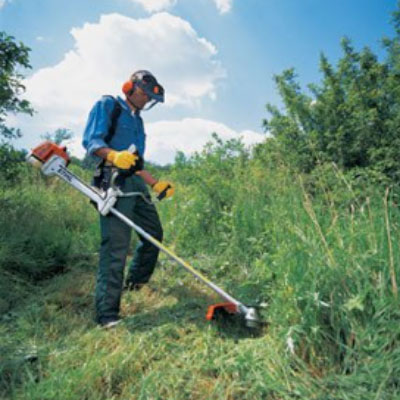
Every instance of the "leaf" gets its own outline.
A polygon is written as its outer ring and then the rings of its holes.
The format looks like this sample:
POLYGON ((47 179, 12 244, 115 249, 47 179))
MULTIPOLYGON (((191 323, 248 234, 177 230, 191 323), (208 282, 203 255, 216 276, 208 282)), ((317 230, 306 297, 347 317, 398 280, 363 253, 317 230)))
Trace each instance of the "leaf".
POLYGON ((361 296, 359 295, 356 296, 351 298, 344 304, 344 308, 348 310, 349 311, 356 310, 363 311, 364 309, 363 300, 361 296))

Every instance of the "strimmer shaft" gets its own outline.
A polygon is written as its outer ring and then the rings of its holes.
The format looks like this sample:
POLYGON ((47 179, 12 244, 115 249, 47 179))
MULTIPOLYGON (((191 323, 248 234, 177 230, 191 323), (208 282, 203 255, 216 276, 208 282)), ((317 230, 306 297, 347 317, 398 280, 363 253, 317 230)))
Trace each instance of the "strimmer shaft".
MULTIPOLYGON (((156 239, 150 235, 139 226, 113 207, 109 207, 109 211, 129 226, 162 251, 202 282, 227 301, 236 305, 238 311, 246 315, 250 309, 246 306, 231 296, 203 275, 197 271, 189 264, 175 254, 156 239)), ((101 194, 69 171, 66 167, 62 165, 56 159, 52 164, 51 160, 47 168, 47 175, 54 174, 58 176, 67 183, 72 186, 98 204, 104 200, 101 194)))

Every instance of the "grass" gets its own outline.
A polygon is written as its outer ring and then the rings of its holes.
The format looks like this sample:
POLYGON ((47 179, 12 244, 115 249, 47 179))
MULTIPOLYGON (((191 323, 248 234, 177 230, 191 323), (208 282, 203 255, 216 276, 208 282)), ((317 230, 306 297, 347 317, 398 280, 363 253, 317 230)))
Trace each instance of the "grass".
POLYGON ((93 253, 97 246, 96 242, 97 230, 97 216, 93 209, 87 206, 88 202, 83 196, 55 179, 43 180, 36 171, 32 171, 22 183, 14 186, 8 184, 5 188, 1 187, 0 210, 0 271, 29 279, 42 279, 52 274, 60 272, 67 264, 71 264, 78 255, 82 258, 93 253))
POLYGON ((159 268, 155 285, 161 289, 154 293, 146 289, 138 293, 125 294, 121 312, 126 317, 123 325, 112 331, 100 330, 92 321, 91 309, 94 275, 94 271, 79 269, 54 279, 15 312, 3 328, 2 336, 12 338, 7 356, 10 363, 19 356, 23 358, 34 351, 37 360, 14 364, 14 371, 3 371, 3 389, 10 388, 4 376, 17 381, 10 393, 15 399, 52 399, 171 398, 197 398, 218 397, 224 393, 242 393, 244 389, 229 380, 237 374, 246 376, 250 373, 246 367, 249 360, 254 359, 254 369, 262 373, 262 356, 251 346, 258 341, 264 344, 266 337, 253 338, 239 326, 225 327, 211 324, 204 319, 207 301, 212 301, 202 287, 186 278, 172 286, 167 266, 159 268), (15 376, 24 376, 24 384, 20 387, 15 376))

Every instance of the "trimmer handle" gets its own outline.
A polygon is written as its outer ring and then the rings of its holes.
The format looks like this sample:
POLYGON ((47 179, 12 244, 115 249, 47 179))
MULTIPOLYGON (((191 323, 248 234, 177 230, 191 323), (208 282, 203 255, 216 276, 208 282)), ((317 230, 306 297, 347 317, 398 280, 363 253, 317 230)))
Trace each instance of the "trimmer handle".
POLYGON ((130 154, 135 154, 137 151, 137 149, 135 145, 133 144, 131 144, 128 149, 128 152, 132 153, 130 154))

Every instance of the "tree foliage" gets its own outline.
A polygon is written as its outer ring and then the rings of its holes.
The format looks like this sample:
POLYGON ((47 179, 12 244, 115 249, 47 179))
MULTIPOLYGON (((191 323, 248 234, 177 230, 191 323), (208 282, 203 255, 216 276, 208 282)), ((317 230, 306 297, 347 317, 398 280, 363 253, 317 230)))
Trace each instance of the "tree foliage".
POLYGON ((17 43, 14 37, 8 35, 4 32, 0 32, 0 136, 7 138, 14 138, 20 136, 20 131, 13 128, 10 128, 5 125, 5 118, 8 113, 25 113, 32 114, 33 111, 28 101, 20 98, 25 89, 22 83, 23 76, 19 70, 21 68, 31 68, 29 61, 29 53, 30 49, 21 42, 17 43))
POLYGON ((0 179, 4 179, 7 181, 15 181, 22 169, 21 162, 24 158, 25 153, 17 150, 9 143, 10 139, 20 138, 21 134, 20 130, 6 126, 6 116, 10 113, 26 113, 32 115, 33 111, 28 101, 20 97, 26 88, 21 83, 23 76, 20 71, 21 68, 30 68, 29 59, 29 51, 31 50, 22 43, 17 43, 14 37, 8 35, 4 32, 0 32, 0 140, 0 179))
POLYGON ((307 91, 303 90, 297 82, 295 70, 290 69, 275 77, 276 84, 283 101, 285 110, 283 112, 273 105, 266 105, 271 117, 264 121, 264 127, 274 136, 286 158, 301 171, 310 172, 323 163, 332 162, 344 170, 362 169, 367 168, 394 182, 400 182, 400 134, 400 10, 394 14, 394 23, 397 34, 393 39, 384 39, 383 43, 387 50, 387 57, 382 62, 367 46, 360 51, 356 51, 347 37, 341 40, 343 55, 336 66, 332 65, 323 53, 320 58, 320 69, 323 77, 319 84, 310 84, 307 91))
POLYGON ((47 132, 46 134, 42 135, 42 138, 46 140, 51 141, 59 145, 63 142, 70 140, 73 136, 73 132, 70 130, 66 128, 58 128, 52 133, 47 132))

